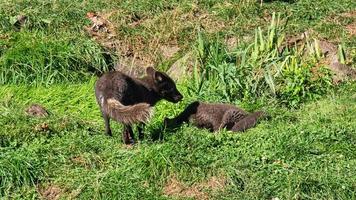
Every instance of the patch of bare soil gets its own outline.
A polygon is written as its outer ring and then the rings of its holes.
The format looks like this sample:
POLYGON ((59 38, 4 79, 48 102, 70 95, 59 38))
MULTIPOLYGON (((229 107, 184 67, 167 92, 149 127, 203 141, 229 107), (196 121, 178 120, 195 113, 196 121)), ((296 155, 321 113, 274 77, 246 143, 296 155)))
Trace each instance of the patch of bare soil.
POLYGON ((341 14, 342 16, 352 18, 356 18, 356 10, 352 10, 354 11, 346 12, 341 14))
POLYGON ((338 83, 346 79, 356 79, 356 70, 345 64, 340 63, 337 54, 338 48, 336 45, 325 40, 317 40, 318 44, 321 51, 324 56, 324 61, 323 61, 330 69, 334 74, 333 81, 334 83, 338 83))
POLYGON ((346 26, 346 28, 350 35, 355 36, 356 34, 356 22, 354 22, 346 26))
POLYGON ((65 191, 58 186, 54 185, 49 185, 49 186, 41 188, 42 187, 38 188, 38 191, 42 199, 49 200, 57 200, 61 197, 64 192, 65 191))
POLYGON ((36 117, 44 117, 48 116, 48 112, 47 111, 44 107, 38 104, 33 104, 29 106, 25 111, 28 115, 36 117))
MULTIPOLYGON (((140 50, 145 48, 145 44, 142 38, 138 37, 134 38, 131 41, 127 38, 119 38, 116 33, 114 24, 107 19, 112 15, 113 12, 106 13, 92 12, 87 12, 87 18, 93 23, 90 26, 84 27, 88 34, 99 44, 104 48, 109 51, 113 52, 119 55, 120 59, 115 68, 117 70, 119 70, 131 75, 142 75, 145 70, 144 69, 149 66, 152 66, 153 64, 152 60, 147 56, 143 56, 140 50)), ((133 23, 136 22, 138 23, 141 20, 133 20, 133 23)))
POLYGON ((87 163, 85 159, 84 157, 83 159, 83 157, 79 155, 80 156, 73 156, 71 159, 71 161, 75 164, 85 167, 87 167, 87 163))
POLYGON ((225 39, 225 43, 227 47, 228 50, 230 51, 234 49, 234 47, 235 49, 238 43, 238 39, 235 37, 229 37, 225 39))
POLYGON ((93 25, 84 27, 84 28, 90 36, 96 40, 99 44, 108 49, 115 49, 117 44, 115 40, 116 34, 114 27, 110 21, 109 22, 108 17, 113 13, 106 13, 88 12, 86 16, 92 23, 92 24, 93 25))
POLYGON ((194 199, 203 200, 210 199, 209 193, 207 191, 209 190, 213 192, 215 192, 223 190, 226 184, 226 179, 223 177, 212 177, 206 181, 195 184, 190 186, 186 186, 186 185, 180 182, 174 177, 172 177, 167 183, 164 188, 163 192, 166 196, 177 197, 193 198, 194 199))
POLYGON ((161 53, 164 57, 166 59, 172 58, 180 49, 178 46, 179 45, 162 45, 160 48, 161 53))
POLYGON ((124 11, 113 11, 108 13, 98 12, 91 12, 87 13, 87 18, 93 23, 85 28, 88 34, 98 42, 102 46, 109 51, 118 55, 119 59, 115 65, 116 70, 124 71, 125 73, 136 76, 141 76, 145 74, 145 68, 154 66, 164 60, 168 60, 174 57, 182 48, 190 43, 182 44, 178 43, 183 32, 190 32, 185 34, 185 39, 188 41, 196 36, 197 29, 193 28, 198 26, 208 32, 217 32, 229 25, 231 25, 213 14, 201 9, 197 7, 188 13, 180 8, 172 8, 156 16, 150 18, 133 13, 128 13, 124 11), (128 36, 120 33, 121 28, 142 29, 144 34, 136 34, 128 36), (145 33, 149 34, 149 37, 145 37, 145 33))
POLYGON ((351 36, 355 36, 356 34, 356 10, 353 10, 353 11, 342 13, 341 16, 349 18, 352 18, 353 20, 354 21, 350 24, 346 25, 346 27, 345 27, 347 31, 348 31, 351 36))

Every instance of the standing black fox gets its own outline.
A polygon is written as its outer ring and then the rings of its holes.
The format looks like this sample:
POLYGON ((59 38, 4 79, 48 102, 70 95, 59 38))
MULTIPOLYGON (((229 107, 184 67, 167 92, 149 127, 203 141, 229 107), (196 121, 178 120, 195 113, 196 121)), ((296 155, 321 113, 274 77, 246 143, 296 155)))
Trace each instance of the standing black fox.
POLYGON ((183 97, 177 89, 173 80, 165 73, 157 71, 149 66, 146 70, 147 75, 142 78, 135 78, 118 71, 109 72, 101 76, 95 85, 95 95, 104 119, 105 124, 106 134, 112 135, 110 127, 110 118, 124 125, 123 139, 126 144, 132 143, 134 139, 132 128, 133 123, 139 123, 143 125, 138 127, 139 139, 142 139, 144 135, 142 131, 144 123, 148 121, 151 115, 153 106, 161 99, 165 99, 171 102, 176 103, 182 99, 183 97))
POLYGON ((200 128, 206 128, 212 131, 217 131, 220 129, 225 128, 234 132, 243 131, 256 125, 258 119, 265 116, 264 112, 260 111, 252 113, 248 113, 241 109, 232 105, 226 104, 216 104, 204 103, 196 101, 187 106, 187 107, 184 111, 174 118, 172 119, 165 118, 164 123, 166 127, 171 128, 181 125, 184 122, 188 122, 191 120, 193 124, 200 128))

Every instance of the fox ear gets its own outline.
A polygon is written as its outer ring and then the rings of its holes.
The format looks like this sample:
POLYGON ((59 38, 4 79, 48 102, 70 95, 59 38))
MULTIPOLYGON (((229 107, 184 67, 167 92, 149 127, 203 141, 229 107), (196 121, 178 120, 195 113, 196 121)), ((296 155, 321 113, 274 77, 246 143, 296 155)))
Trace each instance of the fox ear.
POLYGON ((160 83, 163 82, 164 78, 165 78, 164 74, 163 74, 160 72, 156 71, 154 74, 154 79, 156 83, 160 83))
POLYGON ((147 67, 146 70, 146 74, 149 76, 154 77, 156 70, 152 67, 147 67))

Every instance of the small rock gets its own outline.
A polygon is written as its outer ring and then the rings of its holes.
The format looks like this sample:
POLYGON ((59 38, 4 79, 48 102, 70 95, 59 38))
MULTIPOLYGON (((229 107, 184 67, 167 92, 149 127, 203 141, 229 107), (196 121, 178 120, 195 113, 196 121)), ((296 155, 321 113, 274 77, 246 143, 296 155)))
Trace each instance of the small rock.
POLYGON ((38 104, 33 104, 26 109, 26 113, 31 116, 38 117, 44 117, 48 116, 48 113, 46 109, 40 105, 38 104))

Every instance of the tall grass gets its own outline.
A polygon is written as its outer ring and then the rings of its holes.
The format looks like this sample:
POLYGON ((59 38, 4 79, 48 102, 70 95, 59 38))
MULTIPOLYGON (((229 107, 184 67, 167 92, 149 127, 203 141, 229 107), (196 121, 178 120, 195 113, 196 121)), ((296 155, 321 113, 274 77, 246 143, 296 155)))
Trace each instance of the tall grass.
POLYGON ((44 174, 44 168, 47 162, 41 157, 38 154, 35 149, 21 148, 15 150, 3 148, 0 147, 0 197, 4 197, 3 196, 16 188, 19 188, 25 186, 32 186, 36 184, 41 178, 44 174))
POLYGON ((34 34, 30 34, 26 32, 21 32, 14 34, 12 38, 7 41, 8 48, 0 56, 0 84, 16 84, 20 83, 33 84, 50 84, 62 82, 75 82, 87 80, 89 75, 94 73, 106 71, 109 63, 107 63, 103 54, 104 53, 100 46, 92 41, 80 37, 72 36, 68 33, 66 36, 62 35, 58 39, 56 35, 48 35, 39 31, 34 34))
POLYGON ((319 63, 321 56, 317 50, 312 51, 307 44, 300 46, 288 47, 283 45, 285 41, 285 37, 283 33, 284 26, 281 25, 280 16, 273 14, 271 22, 266 33, 260 28, 255 30, 254 40, 251 44, 238 46, 234 51, 228 53, 225 47, 218 39, 211 42, 200 32, 195 49, 199 59, 199 63, 195 66, 192 84, 190 87, 190 91, 198 95, 219 96, 221 100, 231 101, 236 99, 245 100, 255 99, 261 97, 275 98, 280 102, 292 107, 296 106, 305 101, 326 93, 331 86, 331 75, 327 69, 319 63))

